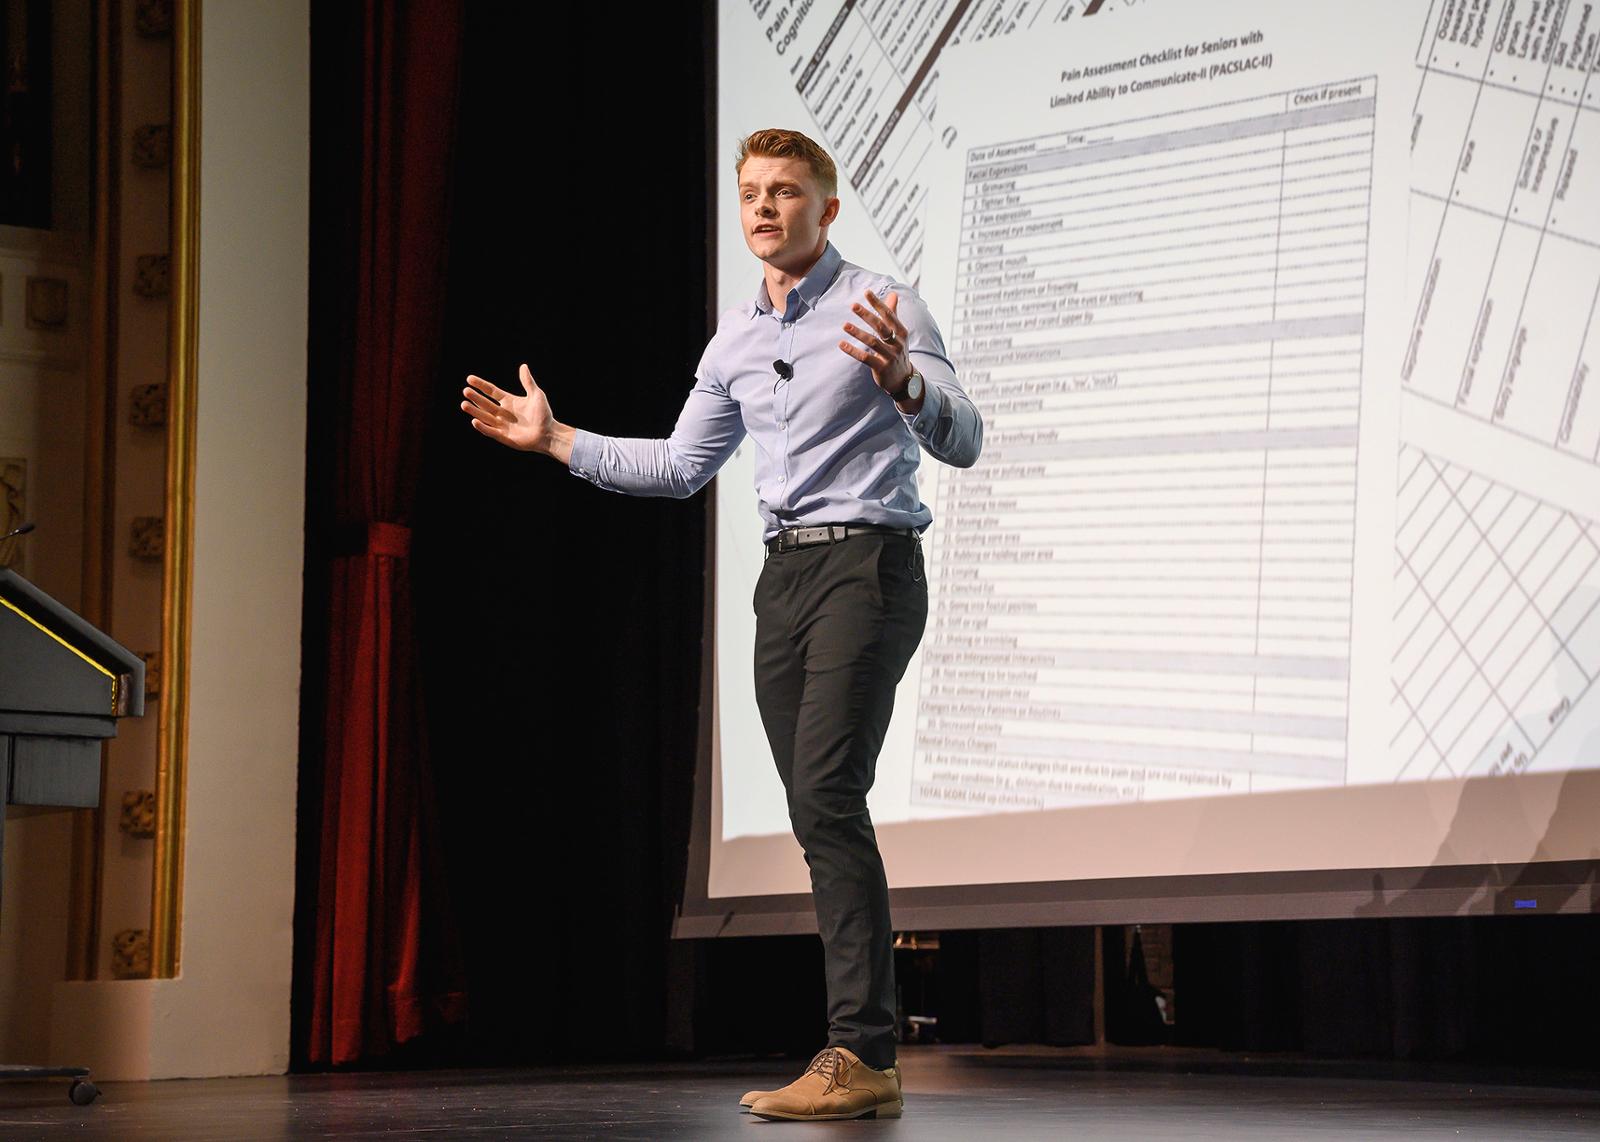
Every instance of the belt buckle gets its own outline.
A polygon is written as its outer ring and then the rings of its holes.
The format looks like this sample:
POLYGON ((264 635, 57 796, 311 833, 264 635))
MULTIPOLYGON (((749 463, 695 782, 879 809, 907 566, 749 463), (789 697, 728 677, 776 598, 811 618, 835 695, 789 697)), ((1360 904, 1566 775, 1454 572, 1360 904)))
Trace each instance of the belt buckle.
POLYGON ((798 529, 793 528, 781 529, 778 536, 778 553, 783 554, 797 550, 800 546, 798 534, 798 529))

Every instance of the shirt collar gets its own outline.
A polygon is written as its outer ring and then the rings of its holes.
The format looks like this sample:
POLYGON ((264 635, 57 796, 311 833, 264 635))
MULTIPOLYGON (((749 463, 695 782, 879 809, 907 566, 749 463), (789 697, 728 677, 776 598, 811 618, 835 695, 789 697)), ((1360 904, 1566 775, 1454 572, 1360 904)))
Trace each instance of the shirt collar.
MULTIPOLYGON (((829 241, 822 254, 805 277, 791 289, 791 293, 797 294, 807 310, 813 308, 835 279, 842 264, 842 257, 829 241)), ((752 318, 762 314, 770 314, 774 309, 764 279, 759 283, 752 305, 750 314, 752 318)), ((799 312, 791 313, 786 303, 786 316, 797 317, 799 312)))

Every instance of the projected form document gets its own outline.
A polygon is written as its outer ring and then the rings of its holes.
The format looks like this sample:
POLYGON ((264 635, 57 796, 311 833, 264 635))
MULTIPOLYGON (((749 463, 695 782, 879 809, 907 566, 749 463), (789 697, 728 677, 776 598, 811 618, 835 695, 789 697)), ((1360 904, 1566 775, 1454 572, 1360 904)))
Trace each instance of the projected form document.
POLYGON ((1600 15, 1593 3, 1513 0, 1433 0, 1416 49, 1417 92, 1412 124, 1411 269, 1410 331, 1401 370, 1407 397, 1405 435, 1450 460, 1476 467, 1530 494, 1582 513, 1600 506, 1600 383, 1593 375, 1600 345, 1600 83, 1596 73, 1600 15))
POLYGON ((1583 757, 1552 742, 1578 747, 1587 735, 1560 736, 1568 723, 1597 724, 1595 681, 1600 678, 1600 525, 1407 446, 1401 453, 1397 542, 1396 650, 1393 681, 1391 761, 1396 779, 1475 776, 1600 765, 1600 756, 1583 757))
MULTIPOLYGON (((1137 5, 1136 0, 1052 0, 1039 4, 1012 0, 933 0, 916 4, 844 1, 832 5, 753 0, 749 8, 777 62, 786 66, 795 91, 839 166, 840 180, 858 193, 903 278, 914 283, 920 278, 928 187, 926 161, 945 130, 934 122, 940 55, 950 46, 1065 24, 1092 28, 1110 23, 1120 13, 1137 5)), ((760 75, 770 75, 770 61, 763 61, 760 75)))
MULTIPOLYGON (((1403 200, 1404 162, 1384 168, 1381 151, 1402 145, 1403 117, 1405 52, 1391 53, 1390 73, 1328 71, 1341 57, 1375 63, 1334 29, 1276 30, 1244 16, 1218 41, 1217 20, 1242 6, 1208 7, 1202 33, 1164 22, 1161 39, 1064 73, 1048 50, 1015 63, 1051 69, 1023 88, 1014 136, 970 141, 953 176, 959 193, 935 202, 934 220, 959 216, 948 272, 929 262, 931 297, 950 282, 952 354, 989 427, 980 465, 939 479, 931 560, 937 600, 924 641, 911 801, 1003 810, 1346 782, 1356 659, 1386 676, 1388 598, 1362 600, 1358 565, 1388 566, 1396 420, 1382 350, 1398 343, 1386 285, 1404 275, 1397 214, 1382 203, 1403 200), (1356 636, 1360 608, 1369 610, 1359 657, 1356 636)), ((961 85, 962 68, 944 76, 946 108, 984 96, 961 85)))

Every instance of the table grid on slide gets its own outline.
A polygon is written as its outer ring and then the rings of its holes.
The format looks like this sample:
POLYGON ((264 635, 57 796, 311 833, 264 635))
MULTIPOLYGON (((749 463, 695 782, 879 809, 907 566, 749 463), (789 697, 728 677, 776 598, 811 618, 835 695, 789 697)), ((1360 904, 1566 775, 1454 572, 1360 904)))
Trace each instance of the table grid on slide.
POLYGON ((936 599, 924 645, 910 798, 916 804, 1019 809, 1335 783, 1345 780, 1356 475, 1376 81, 1371 77, 969 149, 951 332, 952 355, 987 421, 985 453, 974 469, 945 475, 934 497, 940 527, 929 557, 936 599))
POLYGON ((837 162, 841 175, 862 198, 868 213, 900 271, 914 281, 920 273, 927 188, 921 166, 935 139, 928 108, 932 94, 923 92, 935 60, 973 0, 943 0, 922 5, 910 18, 895 5, 861 4, 848 0, 839 7, 810 57, 799 64, 794 84, 837 162))
POLYGON ((1413 119, 1412 247, 1415 314, 1402 375, 1409 391, 1439 406, 1600 467, 1600 396, 1590 378, 1600 331, 1600 82, 1595 79, 1600 24, 1594 3, 1560 0, 1432 0, 1418 52, 1419 83, 1413 119))
POLYGON ((1396 779, 1477 776, 1529 770, 1555 731, 1591 694, 1600 669, 1600 526, 1407 446, 1401 452, 1396 547, 1396 646, 1393 669, 1391 760, 1396 779))

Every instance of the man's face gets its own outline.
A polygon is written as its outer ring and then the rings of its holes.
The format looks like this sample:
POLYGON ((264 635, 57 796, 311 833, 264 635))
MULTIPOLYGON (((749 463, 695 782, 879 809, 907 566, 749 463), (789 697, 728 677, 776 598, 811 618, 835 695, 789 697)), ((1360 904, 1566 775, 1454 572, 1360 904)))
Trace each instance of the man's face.
POLYGON ((820 255, 825 245, 827 229, 839 211, 839 199, 824 195, 808 165, 801 159, 749 156, 738 174, 742 229, 749 249, 760 260, 788 273, 803 273, 820 255))

